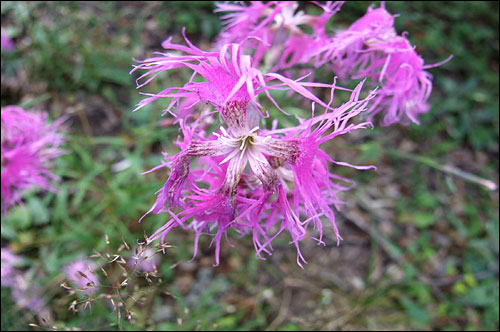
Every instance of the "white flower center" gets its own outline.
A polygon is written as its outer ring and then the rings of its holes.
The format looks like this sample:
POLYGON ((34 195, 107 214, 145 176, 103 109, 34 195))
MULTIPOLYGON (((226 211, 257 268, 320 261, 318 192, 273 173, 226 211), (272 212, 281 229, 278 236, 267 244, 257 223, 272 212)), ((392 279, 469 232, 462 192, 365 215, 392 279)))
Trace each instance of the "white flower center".
POLYGON ((247 153, 254 152, 258 152, 255 148, 260 145, 267 143, 272 136, 263 137, 256 134, 260 127, 257 126, 252 129, 243 135, 237 137, 233 137, 229 135, 227 131, 222 127, 220 127, 222 134, 214 133, 218 138, 218 141, 222 144, 233 148, 232 152, 228 154, 224 160, 219 163, 222 164, 239 155, 239 158, 242 159, 247 153))

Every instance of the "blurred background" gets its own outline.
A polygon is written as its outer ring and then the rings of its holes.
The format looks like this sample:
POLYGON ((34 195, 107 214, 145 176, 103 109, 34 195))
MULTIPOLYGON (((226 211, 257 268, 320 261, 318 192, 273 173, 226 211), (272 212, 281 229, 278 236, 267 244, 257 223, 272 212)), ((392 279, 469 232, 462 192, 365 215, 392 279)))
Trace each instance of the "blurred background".
MULTIPOLYGON (((386 2, 388 12, 401 14, 396 20, 397 32, 408 31, 408 37, 428 64, 438 62, 453 54, 453 60, 430 71, 434 77, 431 112, 421 117, 421 125, 399 126, 361 131, 334 140, 323 148, 338 160, 360 165, 375 164, 379 170, 360 172, 342 166, 333 171, 356 181, 358 186, 341 197, 346 203, 336 220, 344 240, 338 248, 332 230, 327 229, 324 247, 307 240, 300 246, 308 263, 303 271, 296 265, 296 251, 285 236, 277 238, 274 254, 265 261, 256 260, 251 238, 233 239, 234 249, 223 243, 220 266, 213 269, 214 255, 207 238, 201 240, 198 255, 191 263, 194 235, 175 229, 166 239, 170 247, 160 256, 156 277, 139 273, 126 286, 118 287, 122 272, 118 266, 106 264, 106 275, 97 269, 102 285, 101 296, 84 309, 85 298, 59 286, 65 281, 63 266, 77 258, 118 254, 127 258, 136 243, 165 223, 165 215, 148 216, 140 225, 137 220, 150 208, 167 177, 165 170, 143 175, 139 174, 161 163, 161 151, 177 153, 174 143, 179 131, 170 118, 160 116, 165 104, 158 102, 134 113, 130 112, 142 98, 135 88, 135 76, 129 74, 135 59, 143 59, 161 50, 161 42, 171 35, 178 43, 183 25, 190 40, 202 49, 209 49, 222 25, 212 2, 1 2, 1 32, 11 38, 15 48, 1 53, 1 104, 48 111, 52 120, 66 114, 70 127, 65 148, 72 152, 56 159, 53 172, 62 177, 54 193, 27 192, 23 199, 26 207, 12 208, 1 217, 1 245, 24 257, 22 269, 46 305, 43 313, 18 308, 8 287, 1 290, 1 329, 11 330, 48 328, 94 330, 142 329, 183 330, 499 330, 499 290, 498 267, 499 243, 499 195, 481 185, 471 174, 498 183, 499 127, 499 2, 386 2), (78 313, 68 309, 75 300, 80 305, 78 313), (131 321, 125 317, 128 311, 134 312, 131 321), (122 306, 113 308, 110 298, 122 306), (132 249, 122 247, 125 241, 132 249)), ((343 29, 363 15, 371 2, 347 2, 330 24, 343 29)), ((168 73, 141 91, 150 92, 178 84, 186 77, 168 73)))

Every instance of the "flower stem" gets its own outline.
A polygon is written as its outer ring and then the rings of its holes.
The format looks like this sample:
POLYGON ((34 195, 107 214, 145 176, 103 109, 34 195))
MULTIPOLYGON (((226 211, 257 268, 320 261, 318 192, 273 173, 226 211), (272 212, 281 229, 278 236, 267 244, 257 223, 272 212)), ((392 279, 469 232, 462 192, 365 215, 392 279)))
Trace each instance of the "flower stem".
POLYGON ((428 157, 407 153, 401 152, 394 149, 387 149, 385 152, 389 155, 399 158, 403 158, 417 162, 438 170, 458 177, 470 182, 478 184, 482 186, 491 191, 497 190, 498 187, 497 184, 492 181, 482 178, 470 173, 466 172, 455 167, 450 165, 443 165, 435 161, 428 157))

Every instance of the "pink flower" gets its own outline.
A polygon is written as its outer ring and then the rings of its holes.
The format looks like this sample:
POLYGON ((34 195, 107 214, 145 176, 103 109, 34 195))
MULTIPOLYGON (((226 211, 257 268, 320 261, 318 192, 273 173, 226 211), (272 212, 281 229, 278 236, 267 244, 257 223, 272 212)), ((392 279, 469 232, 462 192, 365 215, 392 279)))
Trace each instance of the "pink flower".
POLYGON ((57 178, 47 168, 51 160, 64 153, 59 147, 64 141, 63 135, 58 132, 64 119, 60 119, 51 124, 47 123, 47 114, 42 112, 27 112, 16 106, 6 106, 1 109, 1 162, 2 166, 1 177, 2 210, 15 203, 21 203, 21 197, 24 191, 32 187, 39 187, 45 190, 54 190, 50 182, 57 178))
POLYGON ((36 313, 48 310, 47 309, 45 302, 40 296, 39 290, 30 277, 28 276, 29 270, 25 272, 19 269, 19 267, 24 259, 20 256, 13 254, 11 250, 7 248, 1 248, 1 287, 11 288, 11 296, 18 307, 30 310, 36 313))
POLYGON ((23 259, 19 256, 13 254, 11 250, 7 248, 1 248, 1 287, 12 287, 15 283, 15 278, 18 273, 17 266, 23 259))
POLYGON ((9 52, 13 50, 14 48, 14 43, 9 37, 6 32, 2 29, 1 32, 1 50, 4 51, 9 52))
POLYGON ((334 73, 343 79, 355 74, 356 68, 366 66, 370 61, 373 52, 384 48, 379 45, 391 40, 397 36, 394 26, 394 17, 383 7, 375 9, 369 7, 366 14, 355 22, 346 30, 337 31, 334 37, 320 49, 316 52, 321 56, 321 61, 317 62, 317 66, 328 63, 333 67, 334 73))
POLYGON ((15 274, 15 279, 14 284, 11 288, 11 296, 14 301, 19 308, 27 309, 33 311, 31 312, 39 313, 47 310, 47 306, 44 300, 39 295, 39 289, 33 285, 33 280, 27 277, 26 273, 15 274))
POLYGON ((271 1, 266 3, 259 1, 251 1, 248 6, 243 4, 220 3, 216 3, 217 8, 213 12, 226 12, 221 17, 222 22, 225 27, 220 33, 218 37, 218 46, 222 46, 229 43, 237 43, 243 41, 252 35, 252 31, 259 27, 271 22, 273 18, 269 15, 274 12, 271 8, 277 2, 271 1))
MULTIPOLYGON (((349 189, 333 182, 344 179, 328 172, 327 162, 354 167, 349 164, 335 161, 319 148, 321 144, 337 136, 358 128, 364 128, 370 124, 347 125, 350 119, 366 109, 366 105, 373 95, 364 100, 358 100, 362 83, 353 91, 350 102, 334 110, 327 104, 326 109, 332 111, 303 122, 297 127, 282 129, 264 130, 253 124, 245 106, 236 102, 226 103, 220 110, 225 126, 207 136, 197 130, 198 119, 191 127, 181 121, 184 140, 177 143, 182 151, 173 157, 166 157, 165 163, 152 170, 167 167, 171 169, 169 178, 159 192, 155 205, 145 214, 166 212, 171 218, 148 239, 148 243, 157 239, 163 240, 173 228, 178 227, 195 232, 195 256, 199 237, 204 234, 212 236, 215 244, 216 265, 218 265, 222 237, 228 237, 228 230, 233 229, 242 236, 252 234, 258 258, 263 253, 272 254, 271 241, 285 229, 289 234, 298 251, 298 265, 305 261, 299 250, 299 242, 308 237, 307 228, 311 226, 321 231, 322 227, 321 216, 329 218, 338 236, 331 205, 340 205, 336 193, 349 189), (307 220, 300 220, 301 215, 307 216, 307 220), (199 161, 195 165, 193 159, 199 161)), ((374 167, 356 167, 363 170, 374 167)))
POLYGON ((98 276, 96 274, 94 270, 95 266, 92 262, 83 259, 79 259, 66 265, 64 269, 68 279, 76 286, 79 291, 86 295, 90 295, 94 294, 97 290, 99 286, 98 276))
POLYGON ((344 79, 348 78, 359 79, 367 78, 371 79, 371 84, 380 86, 377 96, 367 112, 370 120, 378 113, 383 113, 381 124, 385 126, 397 123, 406 125, 411 122, 418 123, 418 115, 425 113, 429 110, 428 100, 432 89, 432 75, 425 70, 442 64, 448 61, 451 57, 440 63, 433 65, 424 65, 424 61, 416 52, 404 35, 399 37, 394 28, 394 17, 384 7, 375 9, 370 7, 365 15, 354 23, 346 31, 338 31, 328 44, 320 49, 317 54, 321 59, 317 66, 326 63, 330 64, 335 73, 344 79))
POLYGON ((160 262, 160 256, 156 254, 156 250, 152 248, 138 247, 134 249, 134 254, 130 259, 128 263, 129 266, 139 271, 146 272, 154 272, 159 264, 160 262))
POLYGON ((160 98, 173 98, 164 113, 169 112, 174 105, 178 105, 181 99, 191 101, 191 106, 182 105, 182 113, 186 114, 186 107, 191 108, 199 103, 208 103, 214 106, 224 116, 224 110, 230 105, 236 105, 246 113, 248 103, 253 104, 253 109, 248 109, 249 113, 262 109, 256 98, 259 94, 264 93, 269 100, 280 110, 282 110, 271 95, 270 91, 287 89, 315 102, 322 106, 326 106, 322 101, 309 91, 309 87, 328 87, 328 85, 319 83, 309 83, 289 79, 277 73, 264 73, 253 66, 253 60, 251 56, 242 54, 240 44, 226 44, 222 46, 219 52, 206 52, 199 49, 195 46, 184 36, 188 47, 171 43, 171 39, 167 39, 162 46, 166 49, 176 51, 175 53, 156 53, 160 56, 149 58, 141 62, 131 72, 141 69, 148 70, 137 79, 138 89, 147 84, 162 72, 184 67, 190 69, 193 73, 188 83, 181 87, 168 88, 156 94, 142 93, 151 97, 142 100, 136 107, 135 111, 160 98), (207 80, 200 82, 195 80, 195 78, 201 78, 207 80), (187 53, 179 56, 178 52, 187 53), (146 78, 144 82, 138 83, 146 78), (273 82, 277 84, 269 85, 273 82))
POLYGON ((405 125, 411 122, 419 124, 418 115, 425 113, 429 110, 428 99, 432 90, 432 78, 431 74, 424 70, 426 67, 423 60, 404 37, 395 37, 394 39, 384 44, 385 58, 374 58, 371 64, 364 69, 359 71, 355 76, 373 77, 381 87, 373 103, 368 110, 369 118, 372 119, 377 113, 383 113, 382 125, 390 125, 398 122, 405 125))
POLYGON ((318 16, 306 14, 302 11, 297 11, 298 1, 271 1, 265 4, 258 1, 251 1, 248 6, 222 3, 217 4, 218 8, 214 12, 227 12, 221 17, 225 28, 219 33, 218 46, 229 43, 240 43, 245 51, 252 51, 255 62, 275 71, 282 69, 288 69, 294 65, 308 62, 316 50, 324 45, 328 40, 325 30, 325 25, 334 14, 339 11, 343 3, 342 1, 333 2, 329 1, 324 5, 317 2, 312 2, 323 9, 323 13, 318 16), (309 26, 313 33, 306 33, 301 26, 309 26))

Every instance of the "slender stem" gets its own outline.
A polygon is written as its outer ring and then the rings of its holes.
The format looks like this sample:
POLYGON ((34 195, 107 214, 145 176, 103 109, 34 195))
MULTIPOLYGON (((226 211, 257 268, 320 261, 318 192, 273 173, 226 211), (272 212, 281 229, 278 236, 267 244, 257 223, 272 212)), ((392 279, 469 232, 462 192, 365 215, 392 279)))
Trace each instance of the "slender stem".
POLYGON ((88 137, 92 138, 93 136, 92 130, 87 116, 84 110, 80 108, 78 108, 77 113, 80 120, 82 124, 82 126, 87 137, 88 137))
POLYGON ((458 177, 470 182, 478 184, 482 186, 491 191, 497 190, 498 187, 497 184, 492 181, 482 178, 470 173, 461 170, 453 166, 444 164, 443 165, 435 161, 428 157, 407 153, 402 152, 392 149, 388 149, 384 151, 389 155, 400 158, 403 158, 417 162, 438 170, 458 177))

